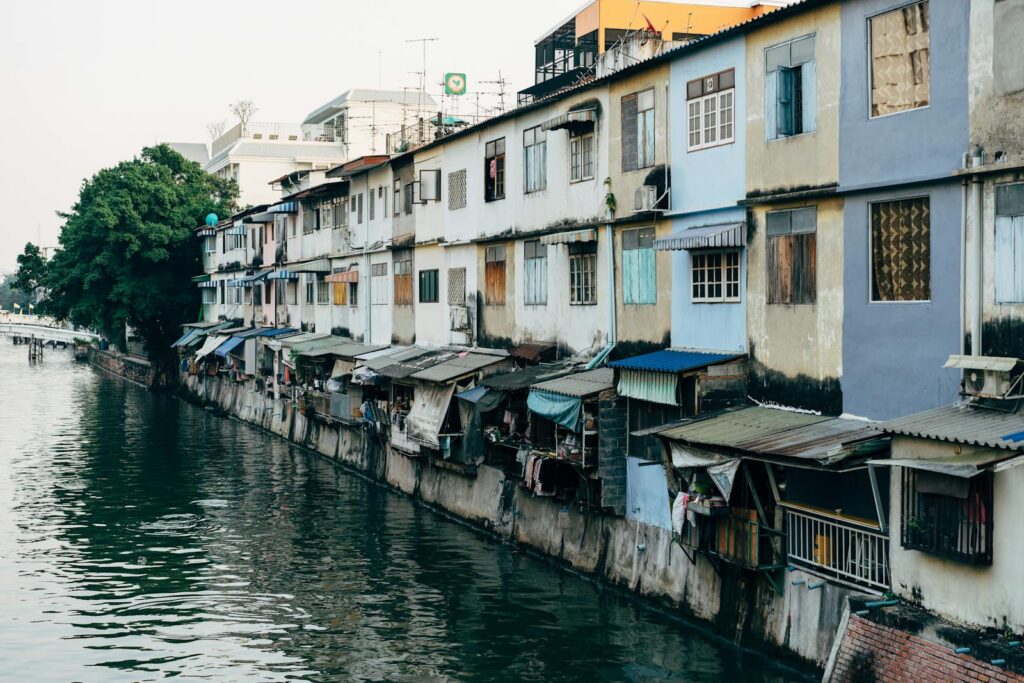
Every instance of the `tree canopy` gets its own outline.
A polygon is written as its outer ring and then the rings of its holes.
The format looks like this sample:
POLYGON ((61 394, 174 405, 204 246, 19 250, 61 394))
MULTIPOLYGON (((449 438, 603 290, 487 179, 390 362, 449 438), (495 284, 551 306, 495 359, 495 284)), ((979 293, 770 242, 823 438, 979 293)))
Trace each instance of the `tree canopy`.
POLYGON ((111 340, 122 340, 126 321, 143 341, 152 359, 160 356, 180 333, 182 323, 194 319, 199 306, 198 291, 190 278, 201 270, 193 231, 210 212, 229 216, 237 195, 237 184, 207 174, 198 164, 185 159, 167 145, 145 148, 140 156, 101 171, 82 184, 79 197, 70 212, 59 214, 64 221, 57 250, 39 274, 31 243, 19 260, 18 287, 35 283, 47 289, 44 312, 59 319, 101 331, 111 340))

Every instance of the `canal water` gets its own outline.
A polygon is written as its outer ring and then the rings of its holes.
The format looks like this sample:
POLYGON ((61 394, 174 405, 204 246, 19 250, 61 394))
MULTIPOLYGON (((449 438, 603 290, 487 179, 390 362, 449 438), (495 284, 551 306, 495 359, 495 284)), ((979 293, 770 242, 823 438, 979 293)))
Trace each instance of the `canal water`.
POLYGON ((743 653, 703 632, 432 512, 414 502, 240 422, 217 417, 171 397, 155 394, 72 360, 65 352, 48 351, 42 363, 30 367, 24 348, 0 341, 0 681, 146 681, 167 679, 211 681, 775 681, 807 680, 762 658, 743 653))

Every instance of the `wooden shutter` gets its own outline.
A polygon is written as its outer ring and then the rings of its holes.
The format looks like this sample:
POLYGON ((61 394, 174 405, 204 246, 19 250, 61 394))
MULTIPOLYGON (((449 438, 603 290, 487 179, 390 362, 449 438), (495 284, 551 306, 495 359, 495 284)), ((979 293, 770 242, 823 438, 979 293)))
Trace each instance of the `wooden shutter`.
POLYGON ((767 239, 767 264, 768 280, 767 303, 772 304, 813 304, 816 300, 816 233, 778 234, 767 239))
POLYGON ((794 70, 789 67, 780 66, 777 71, 777 123, 776 127, 778 135, 789 136, 795 133, 795 88, 796 80, 794 70))
POLYGON ((625 96, 621 100, 621 133, 622 155, 622 171, 638 170, 637 128, 638 98, 636 93, 625 96))

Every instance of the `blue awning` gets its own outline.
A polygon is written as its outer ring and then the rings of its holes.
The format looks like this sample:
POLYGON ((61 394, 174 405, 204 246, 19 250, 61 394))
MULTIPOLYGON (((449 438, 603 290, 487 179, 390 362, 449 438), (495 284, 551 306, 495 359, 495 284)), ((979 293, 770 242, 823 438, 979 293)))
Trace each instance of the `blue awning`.
POLYGON ((269 280, 298 280, 299 278, 298 273, 291 272, 287 270, 278 270, 267 274, 266 279, 269 280))
POLYGON ((527 403, 529 410, 553 422, 573 431, 578 431, 580 427, 582 402, 581 398, 566 396, 532 388, 529 395, 527 403))
POLYGON ((478 386, 472 389, 456 394, 456 398, 476 405, 478 410, 484 413, 489 412, 495 409, 501 404, 505 397, 505 393, 501 391, 492 389, 482 386, 478 386))
POLYGON ((202 331, 199 329, 190 329, 171 345, 171 348, 175 348, 185 346, 202 331))
POLYGON ((259 336, 274 337, 298 332, 298 330, 294 328, 289 328, 270 328, 263 330, 259 336))
POLYGON ((275 213, 295 213, 297 210, 297 203, 294 201, 287 201, 271 206, 268 210, 268 212, 275 213))
POLYGON ((674 373, 678 373, 731 360, 743 356, 743 354, 694 351, 670 349, 664 349, 659 351, 610 362, 609 366, 614 368, 674 373))
POLYGON ((225 359, 229 352, 244 342, 244 338, 235 336, 230 338, 218 347, 214 352, 215 355, 225 359))

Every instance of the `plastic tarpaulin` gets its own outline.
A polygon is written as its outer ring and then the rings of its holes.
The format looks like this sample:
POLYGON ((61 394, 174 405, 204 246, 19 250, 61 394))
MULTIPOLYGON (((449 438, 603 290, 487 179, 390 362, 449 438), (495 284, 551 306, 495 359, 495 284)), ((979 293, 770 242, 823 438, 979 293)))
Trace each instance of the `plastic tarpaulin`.
POLYGON ((406 419, 406 433, 409 438, 415 441, 434 448, 440 448, 438 436, 448 410, 454 390, 454 384, 443 384, 421 383, 416 387, 413 404, 406 419))
POLYGON ((635 457, 627 457, 627 496, 626 517, 654 526, 665 529, 672 529, 671 504, 664 467, 659 462, 645 461, 635 457))
POLYGON ((531 389, 527 402, 529 410, 564 427, 573 431, 579 431, 581 416, 582 399, 575 397, 571 397, 536 389, 531 389))
POLYGON ((477 410, 482 413, 489 412, 499 407, 505 398, 505 393, 499 390, 489 389, 487 387, 479 386, 455 395, 461 401, 476 405, 477 410))
POLYGON ((234 349, 244 341, 244 339, 239 337, 232 337, 221 345, 214 351, 215 355, 223 358, 227 357, 228 353, 234 349))
POLYGON ((228 337, 221 335, 212 335, 207 338, 204 344, 196 354, 196 358, 199 359, 204 358, 218 348, 228 337))
POLYGON ((457 394, 460 419, 463 429, 464 450, 471 458, 483 454, 484 443, 483 438, 482 414, 496 410, 505 401, 505 392, 480 386, 457 394))

